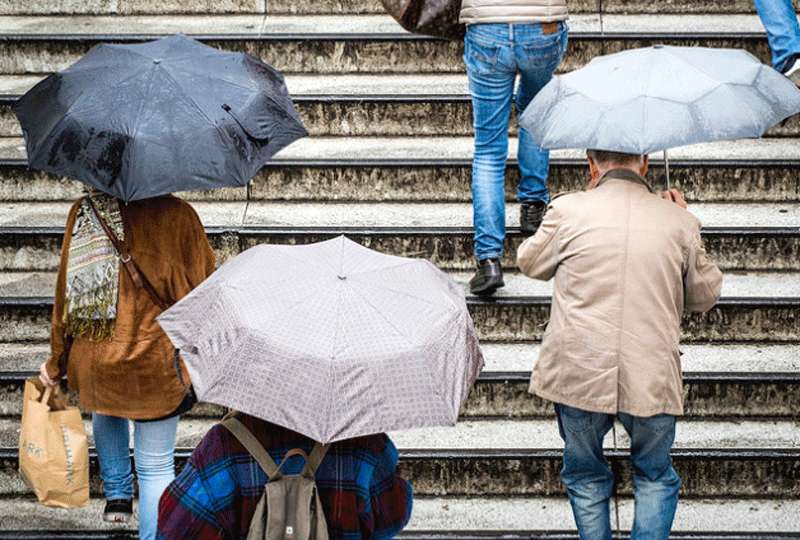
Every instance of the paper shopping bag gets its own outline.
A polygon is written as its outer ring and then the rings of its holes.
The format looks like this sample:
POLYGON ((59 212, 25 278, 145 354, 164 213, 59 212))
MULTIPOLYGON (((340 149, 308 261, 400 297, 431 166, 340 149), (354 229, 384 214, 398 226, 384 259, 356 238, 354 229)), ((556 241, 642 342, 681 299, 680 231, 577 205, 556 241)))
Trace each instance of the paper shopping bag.
POLYGON ((89 465, 87 436, 79 409, 68 405, 65 395, 56 387, 46 389, 37 378, 30 378, 25 382, 22 421, 19 443, 19 464, 20 472, 27 485, 32 489, 41 503, 50 506, 72 508, 87 505, 89 498, 89 465))

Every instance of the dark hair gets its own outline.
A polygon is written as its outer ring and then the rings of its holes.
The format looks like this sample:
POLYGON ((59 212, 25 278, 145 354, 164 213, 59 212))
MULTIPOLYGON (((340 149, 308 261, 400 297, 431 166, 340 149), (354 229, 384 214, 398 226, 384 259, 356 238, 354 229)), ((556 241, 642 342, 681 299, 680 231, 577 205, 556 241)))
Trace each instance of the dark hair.
POLYGON ((586 154, 599 164, 606 164, 613 163, 620 164, 641 163, 643 156, 641 155, 603 150, 589 149, 586 154))

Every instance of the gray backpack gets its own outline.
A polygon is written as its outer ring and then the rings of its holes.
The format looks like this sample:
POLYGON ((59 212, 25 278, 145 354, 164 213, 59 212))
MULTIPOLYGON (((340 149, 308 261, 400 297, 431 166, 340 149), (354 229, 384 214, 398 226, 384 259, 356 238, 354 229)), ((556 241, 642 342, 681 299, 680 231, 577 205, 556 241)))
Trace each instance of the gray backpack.
POLYGON ((330 446, 316 444, 309 456, 302 449, 293 449, 287 453, 280 465, 276 464, 252 433, 236 417, 228 417, 221 422, 239 441, 257 462, 268 476, 268 483, 254 513, 247 537, 248 540, 328 540, 329 536, 326 522, 315 481, 315 474, 330 446), (293 456, 301 456, 305 461, 305 466, 300 475, 284 475, 280 469, 293 456))

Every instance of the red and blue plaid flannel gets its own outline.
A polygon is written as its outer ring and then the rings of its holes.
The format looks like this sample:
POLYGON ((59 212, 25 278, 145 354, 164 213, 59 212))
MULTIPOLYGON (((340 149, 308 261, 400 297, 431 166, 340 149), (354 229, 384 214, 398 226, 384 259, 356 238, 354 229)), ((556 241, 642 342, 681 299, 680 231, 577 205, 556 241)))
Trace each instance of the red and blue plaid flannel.
MULTIPOLYGON (((224 427, 217 425, 211 429, 194 451, 185 467, 165 492, 159 503, 158 540, 189 539, 198 540, 245 539, 257 504, 263 492, 267 477, 260 467, 233 435, 224 427)), ((402 530, 409 520, 412 506, 412 490, 410 485, 396 474, 398 459, 397 449, 386 435, 381 434, 334 443, 317 471, 316 482, 332 540, 388 540, 402 530)), ((314 444, 311 440, 294 432, 245 415, 239 415, 239 419, 248 427, 269 452, 276 463, 280 463, 287 451, 296 447, 309 452, 314 444)), ((302 458, 292 457, 282 470, 287 474, 298 474, 303 466, 302 458)))

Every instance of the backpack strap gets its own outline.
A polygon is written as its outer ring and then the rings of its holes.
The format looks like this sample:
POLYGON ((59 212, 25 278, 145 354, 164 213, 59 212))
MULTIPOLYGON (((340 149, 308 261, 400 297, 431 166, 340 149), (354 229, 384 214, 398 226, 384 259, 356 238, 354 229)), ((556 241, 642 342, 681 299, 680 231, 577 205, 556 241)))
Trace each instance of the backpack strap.
POLYGON ((331 445, 323 445, 319 443, 316 443, 306 462, 306 464, 301 474, 308 478, 314 479, 317 470, 321 464, 331 445))
POLYGON ((231 416, 224 419, 221 424, 233 434, 257 462, 262 469, 267 475, 270 481, 274 479, 280 478, 281 474, 277 465, 262 445, 245 425, 235 417, 231 416))

